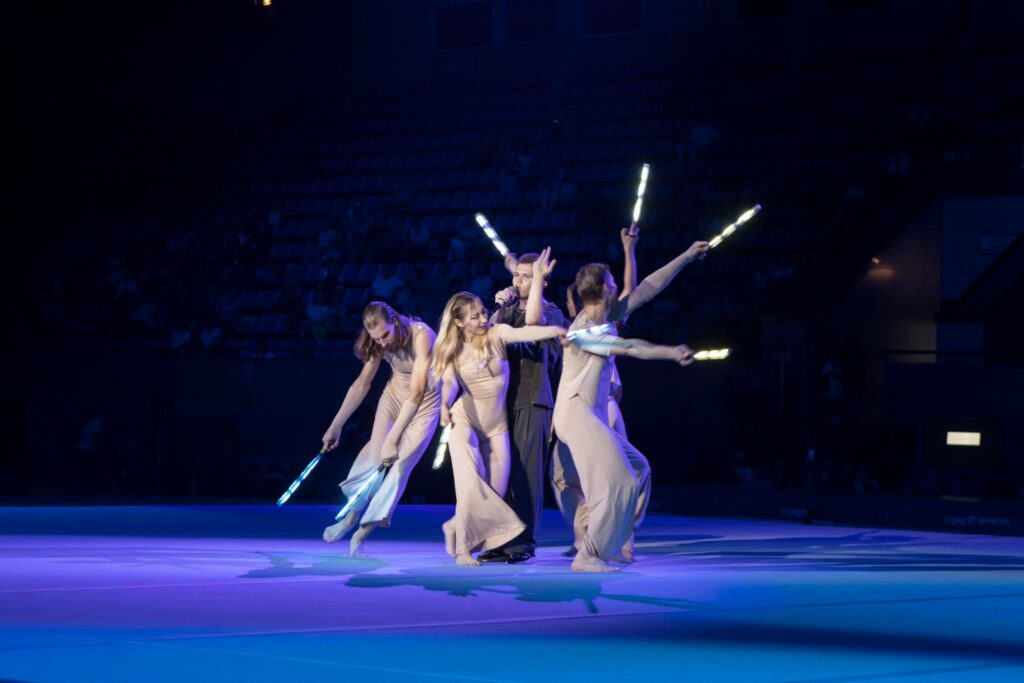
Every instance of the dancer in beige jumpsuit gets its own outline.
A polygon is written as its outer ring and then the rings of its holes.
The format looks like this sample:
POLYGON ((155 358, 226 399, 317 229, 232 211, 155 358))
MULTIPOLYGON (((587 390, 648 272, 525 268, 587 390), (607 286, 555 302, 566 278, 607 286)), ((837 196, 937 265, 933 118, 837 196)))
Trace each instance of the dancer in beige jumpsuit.
MULTIPOLYGON (((455 516, 443 525, 447 552, 461 565, 480 564, 471 554, 478 549, 485 551, 500 547, 520 534, 526 527, 504 500, 508 485, 511 456, 505 403, 509 380, 509 367, 505 344, 520 342, 535 342, 565 336, 566 329, 556 326, 528 326, 516 328, 503 324, 489 326, 482 301, 471 292, 459 292, 448 301, 442 319, 440 337, 434 351, 434 371, 443 378, 441 423, 454 425, 449 444, 455 482, 456 502, 455 516), (456 392, 461 388, 462 394, 452 407, 456 392)), ((531 292, 531 304, 541 305, 540 288, 555 263, 548 264, 549 250, 545 250, 534 264, 534 287, 539 291, 531 292)))
POLYGON ((339 522, 326 528, 322 537, 329 543, 339 540, 359 523, 350 543, 350 555, 359 556, 366 537, 378 526, 390 526, 392 516, 413 469, 427 448, 436 429, 440 410, 440 383, 430 371, 435 334, 426 324, 399 314, 385 302, 370 302, 363 311, 363 329, 356 343, 355 353, 363 362, 362 370, 349 389, 341 406, 323 438, 324 449, 330 450, 337 446, 344 425, 365 398, 383 359, 391 367, 392 373, 378 403, 370 439, 357 456, 346 479, 339 485, 346 497, 351 497, 373 476, 382 464, 392 465, 381 485, 364 509, 355 509, 339 522))
MULTIPOLYGON (((555 429, 559 437, 569 448, 589 512, 586 528, 572 569, 580 571, 615 571, 607 563, 612 559, 629 561, 622 554, 632 535, 637 513, 640 488, 626 453, 633 447, 609 427, 607 407, 612 369, 608 359, 613 355, 624 355, 647 359, 669 359, 685 366, 692 362, 692 351, 685 345, 673 347, 654 345, 644 341, 623 339, 611 334, 580 336, 566 351, 554 414, 555 429)), ((662 290, 685 265, 706 255, 707 242, 698 242, 667 265, 644 280, 636 290, 620 301, 617 297, 617 288, 607 266, 603 264, 590 264, 581 268, 576 278, 576 288, 583 303, 583 310, 571 326, 572 331, 623 319, 662 290)))
MULTIPOLYGON (((566 522, 574 530, 574 544, 564 555, 574 556, 580 547, 588 523, 589 513, 576 470, 565 442, 558 441, 553 453, 551 468, 551 479, 557 504, 566 522)), ((639 527, 645 517, 651 490, 651 470, 649 462, 643 454, 629 444, 623 416, 620 408, 623 388, 613 355, 609 360, 611 367, 610 388, 607 405, 609 426, 618 433, 625 448, 626 455, 638 484, 638 495, 634 531, 639 527)), ((623 277, 624 287, 618 298, 624 300, 637 286, 635 246, 639 238, 639 228, 635 222, 620 231, 625 261, 623 277)), ((575 319, 579 313, 574 297, 575 283, 567 291, 567 307, 570 317, 575 319)), ((622 558, 630 562, 634 561, 632 534, 621 550, 622 558)))

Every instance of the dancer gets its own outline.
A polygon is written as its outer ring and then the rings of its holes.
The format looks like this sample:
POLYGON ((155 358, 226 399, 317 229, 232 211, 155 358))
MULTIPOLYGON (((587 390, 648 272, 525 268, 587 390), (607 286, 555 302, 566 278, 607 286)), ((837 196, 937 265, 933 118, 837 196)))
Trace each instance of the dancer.
POLYGON ((386 303, 375 301, 366 306, 362 314, 363 328, 355 344, 355 353, 363 363, 362 371, 350 387, 334 419, 322 438, 324 448, 329 451, 338 445, 343 427, 366 396, 383 359, 390 365, 392 373, 378 404, 370 439, 357 456, 346 479, 340 486, 346 497, 351 497, 373 476, 382 464, 392 466, 381 484, 363 509, 354 509, 339 522, 326 528, 322 537, 328 542, 336 542, 360 523, 350 542, 350 555, 360 556, 365 538, 378 526, 390 526, 392 516, 413 469, 425 451, 436 429, 440 410, 439 381, 430 371, 435 334, 431 328, 422 322, 400 314, 386 303))
MULTIPOLYGON (((571 557, 577 553, 585 533, 589 514, 578 477, 568 449, 564 442, 558 441, 553 452, 551 468, 551 479, 557 504, 566 522, 574 530, 574 544, 564 555, 571 557)), ((623 416, 620 408, 623 390, 620 376, 613 356, 608 359, 611 366, 610 387, 607 404, 608 423, 611 428, 617 432, 626 446, 625 452, 638 484, 638 497, 634 528, 634 532, 643 521, 650 498, 651 484, 651 470, 649 462, 643 454, 629 444, 623 416)), ((628 296, 636 287, 636 264, 635 247, 639 237, 639 228, 635 222, 620 231, 625 260, 622 292, 618 295, 620 300, 628 296)), ((571 284, 567 290, 567 309, 574 320, 579 312, 574 297, 575 284, 571 284)), ((632 534, 621 550, 622 558, 628 562, 635 561, 632 534)))
MULTIPOLYGON (((636 516, 639 487, 626 453, 632 446, 609 427, 607 406, 611 372, 610 355, 624 355, 647 359, 669 359, 686 366, 694 360, 688 346, 657 346, 641 340, 625 339, 606 333, 580 336, 566 351, 554 414, 555 431, 569 448, 589 511, 585 532, 572 566, 574 570, 595 572, 616 571, 607 562, 613 559, 627 560, 622 553, 631 535, 636 516)), ((621 320, 664 289, 687 264, 707 255, 707 242, 698 242, 671 262, 648 277, 631 293, 620 301, 617 297, 617 288, 607 266, 603 264, 587 264, 576 275, 576 288, 583 304, 583 311, 577 316, 570 331, 621 320)))
MULTIPOLYGON (((502 546, 521 534, 526 526, 503 499, 508 486, 511 459, 506 403, 510 374, 507 347, 511 343, 534 342, 564 337, 566 330, 559 326, 530 326, 515 328, 505 324, 489 326, 482 302, 475 294, 460 291, 447 302, 442 320, 440 336, 434 352, 434 371, 443 378, 441 422, 454 425, 449 442, 456 492, 456 515, 443 526, 447 550, 460 565, 479 565, 470 554, 479 548, 485 552, 502 546), (452 406, 459 387, 463 393, 452 406)), ((541 303, 540 291, 555 262, 548 262, 549 249, 545 249, 532 265, 533 281, 529 305, 539 307, 541 303)))
MULTIPOLYGON (((554 402, 550 374, 558 359, 561 348, 558 343, 550 341, 512 344, 507 347, 510 372, 507 408, 512 450, 509 485, 506 500, 526 527, 522 534, 504 545, 481 554, 479 559, 484 562, 518 563, 532 559, 536 551, 536 537, 542 515, 546 457, 551 427, 551 416, 554 402)), ((539 306, 531 296, 534 277, 533 265, 539 257, 535 252, 516 257, 513 253, 506 258, 506 265, 512 272, 512 286, 498 292, 495 299, 499 307, 489 320, 493 324, 507 324, 515 329, 529 325, 550 325, 565 327, 565 318, 556 305, 540 297, 539 306)), ((542 293, 547 282, 541 282, 539 289, 542 293)))

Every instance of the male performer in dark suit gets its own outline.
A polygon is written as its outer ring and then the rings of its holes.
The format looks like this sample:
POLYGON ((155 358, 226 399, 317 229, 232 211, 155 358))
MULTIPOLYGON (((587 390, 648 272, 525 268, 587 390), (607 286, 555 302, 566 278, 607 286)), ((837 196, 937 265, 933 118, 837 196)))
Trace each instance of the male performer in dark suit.
MULTIPOLYGON (((536 535, 542 514, 544 485, 546 478, 546 459, 554 401, 551 376, 559 356, 560 346, 556 340, 534 343, 521 343, 508 346, 510 377, 507 405, 511 433, 512 461, 507 501, 526 526, 524 532, 503 547, 483 553, 479 559, 485 562, 519 563, 533 558, 537 546, 536 535)), ((544 299, 540 320, 527 320, 527 303, 533 276, 533 264, 540 256, 534 252, 517 257, 511 253, 505 263, 513 273, 512 286, 499 292, 495 298, 499 308, 491 317, 491 323, 503 323, 518 327, 526 325, 565 325, 565 318, 556 305, 544 299)))

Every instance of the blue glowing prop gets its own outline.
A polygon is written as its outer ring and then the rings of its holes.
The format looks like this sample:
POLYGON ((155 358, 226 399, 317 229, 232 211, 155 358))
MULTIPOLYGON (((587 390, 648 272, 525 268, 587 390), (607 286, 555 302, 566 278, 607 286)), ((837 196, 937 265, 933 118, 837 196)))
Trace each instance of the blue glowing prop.
POLYGON ((286 503, 313 470, 319 463, 325 451, 320 451, 309 463, 302 472, 291 484, 278 500, 276 505, 281 506, 286 503))
POLYGON ((346 516, 359 505, 373 496, 383 481, 390 466, 382 464, 370 478, 346 503, 337 514, 335 519, 340 520, 346 516))

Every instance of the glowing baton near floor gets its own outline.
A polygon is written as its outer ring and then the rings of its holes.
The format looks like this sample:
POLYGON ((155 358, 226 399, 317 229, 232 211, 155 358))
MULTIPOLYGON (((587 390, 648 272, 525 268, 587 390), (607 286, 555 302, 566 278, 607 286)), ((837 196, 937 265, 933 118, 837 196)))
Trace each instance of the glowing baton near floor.
POLYGON ((639 221, 649 173, 650 165, 645 163, 642 168, 640 182, 637 189, 637 196, 633 211, 633 222, 635 223, 639 221))
POLYGON ((693 356, 694 359, 698 361, 711 360, 722 360, 728 358, 730 354, 730 349, 726 348, 727 349, 702 350, 696 352, 693 356))
POLYGON ((614 331, 614 324, 610 323, 604 323, 574 330, 565 335, 570 342, 581 338, 609 334, 614 331))
POLYGON ((729 225, 718 235, 709 240, 709 247, 713 248, 717 246, 727 237, 737 230, 737 228, 748 221, 761 211, 762 207, 759 203, 752 208, 746 211, 733 223, 729 225))
POLYGON ((437 470, 441 467, 444 461, 447 446, 452 429, 452 425, 450 424, 443 428, 432 466, 432 469, 437 470))
POLYGON ((504 257, 508 255, 509 251, 487 219, 482 213, 477 213, 475 216, 476 221, 483 230, 485 234, 491 241, 501 256, 504 257))
POLYGON ((278 506, 285 504, 308 476, 319 463, 325 451, 320 451, 309 463, 302 472, 292 483, 281 497, 277 501, 278 506))
POLYGON ((372 497, 383 480, 389 468, 387 465, 382 464, 368 480, 346 503, 337 514, 335 519, 340 520, 349 514, 357 505, 367 498, 372 497))

